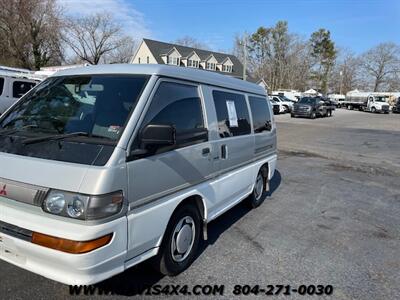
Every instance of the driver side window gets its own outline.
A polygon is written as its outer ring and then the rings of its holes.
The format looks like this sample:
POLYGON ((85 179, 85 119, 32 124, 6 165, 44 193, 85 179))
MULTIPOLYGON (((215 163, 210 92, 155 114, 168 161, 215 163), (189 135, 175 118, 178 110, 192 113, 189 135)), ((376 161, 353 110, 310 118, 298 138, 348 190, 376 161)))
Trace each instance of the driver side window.
POLYGON ((148 154, 157 154, 172 150, 176 148, 186 147, 195 144, 207 141, 208 137, 207 129, 205 128, 202 109, 201 102, 197 86, 170 82, 162 82, 159 86, 153 98, 134 143, 134 148, 144 148, 140 141, 141 132, 148 124, 157 125, 170 125, 175 128, 176 136, 176 145, 168 146, 161 146, 155 149, 148 154))

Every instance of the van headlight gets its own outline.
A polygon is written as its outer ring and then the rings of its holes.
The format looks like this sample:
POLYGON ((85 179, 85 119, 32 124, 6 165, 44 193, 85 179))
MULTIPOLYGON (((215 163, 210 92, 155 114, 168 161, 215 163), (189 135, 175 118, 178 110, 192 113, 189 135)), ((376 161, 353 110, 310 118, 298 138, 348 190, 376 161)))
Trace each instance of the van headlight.
POLYGON ((53 214, 76 219, 87 220, 93 220, 105 218, 119 213, 122 209, 124 200, 122 191, 104 195, 91 196, 67 192, 63 191, 51 190, 42 205, 42 209, 46 212, 53 214))

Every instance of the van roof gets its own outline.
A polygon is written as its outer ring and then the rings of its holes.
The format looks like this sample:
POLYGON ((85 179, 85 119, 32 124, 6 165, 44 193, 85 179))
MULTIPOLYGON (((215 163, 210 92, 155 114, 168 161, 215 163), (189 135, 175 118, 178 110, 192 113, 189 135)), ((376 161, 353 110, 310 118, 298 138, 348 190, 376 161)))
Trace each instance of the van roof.
POLYGON ((201 70, 183 67, 165 65, 155 64, 108 64, 106 65, 95 65, 69 69, 56 72, 52 77, 81 75, 104 74, 133 74, 156 75, 169 77, 186 80, 233 89, 256 94, 266 95, 265 89, 262 87, 250 82, 234 78, 227 75, 222 75, 211 71, 201 70))
POLYGON ((29 80, 40 81, 44 79, 40 78, 38 78, 40 77, 33 74, 26 73, 13 71, 5 70, 0 70, 0 76, 3 77, 10 77, 29 80))

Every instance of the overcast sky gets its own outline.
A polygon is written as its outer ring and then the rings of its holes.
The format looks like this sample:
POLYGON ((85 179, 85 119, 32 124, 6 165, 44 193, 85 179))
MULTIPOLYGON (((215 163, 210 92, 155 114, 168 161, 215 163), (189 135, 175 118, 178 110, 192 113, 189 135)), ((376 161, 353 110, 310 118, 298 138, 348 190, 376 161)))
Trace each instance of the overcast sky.
POLYGON ((235 34, 245 32, 253 32, 260 26, 272 26, 279 20, 288 20, 290 31, 308 38, 312 32, 322 27, 330 30, 333 38, 338 46, 350 49, 358 54, 381 42, 391 41, 400 44, 400 0, 228 0, 59 0, 65 8, 66 12, 75 15, 106 11, 114 15, 115 19, 122 23, 127 33, 138 39, 145 37, 169 42, 186 35, 191 36, 209 45, 212 49, 229 51, 232 47, 235 34))

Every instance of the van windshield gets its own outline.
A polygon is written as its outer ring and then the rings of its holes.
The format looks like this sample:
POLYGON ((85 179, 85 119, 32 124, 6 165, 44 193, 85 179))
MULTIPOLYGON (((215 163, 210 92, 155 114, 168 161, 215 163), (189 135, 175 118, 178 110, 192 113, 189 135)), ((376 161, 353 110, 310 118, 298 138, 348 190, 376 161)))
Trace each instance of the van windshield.
POLYGON ((46 80, 31 91, 0 121, 0 134, 7 132, 20 133, 28 132, 36 136, 55 134, 84 133, 87 138, 98 137, 116 141, 121 134, 130 113, 134 108, 148 78, 147 76, 104 75, 85 75, 81 76, 54 77, 46 80))
POLYGON ((375 101, 378 102, 386 102, 386 98, 384 97, 375 97, 375 101))

